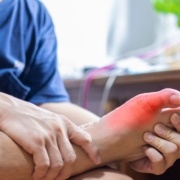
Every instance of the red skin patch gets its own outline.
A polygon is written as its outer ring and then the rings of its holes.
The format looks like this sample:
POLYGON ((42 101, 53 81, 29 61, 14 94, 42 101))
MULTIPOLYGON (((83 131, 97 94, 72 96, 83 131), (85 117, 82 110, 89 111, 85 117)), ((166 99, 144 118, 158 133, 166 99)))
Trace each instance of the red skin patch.
POLYGON ((154 118, 161 110, 163 108, 177 107, 178 103, 180 104, 180 102, 176 100, 172 102, 172 95, 175 95, 180 96, 179 92, 171 89, 167 89, 157 92, 142 94, 135 97, 130 100, 123 105, 113 111, 104 117, 108 120, 107 122, 109 127, 118 128, 137 128, 145 125, 151 122, 154 118))

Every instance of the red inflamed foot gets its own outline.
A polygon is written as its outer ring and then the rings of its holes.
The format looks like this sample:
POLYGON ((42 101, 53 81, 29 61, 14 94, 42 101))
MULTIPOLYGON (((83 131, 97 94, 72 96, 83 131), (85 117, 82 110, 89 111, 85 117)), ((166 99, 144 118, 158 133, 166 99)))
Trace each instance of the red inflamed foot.
POLYGON ((180 92, 176 90, 170 89, 165 89, 157 92, 147 93, 141 94, 131 99, 121 106, 110 113, 102 117, 100 121, 97 124, 97 131, 94 133, 99 133, 99 136, 103 136, 104 141, 112 141, 112 147, 117 151, 114 153, 120 154, 119 160, 124 161, 132 161, 145 156, 142 147, 147 144, 143 139, 144 133, 148 131, 150 132, 154 132, 154 126, 159 123, 162 123, 167 126, 172 127, 170 122, 170 118, 173 113, 177 113, 180 114, 180 92))
MULTIPOLYGON (((107 122, 109 127, 116 128, 120 128, 120 126, 132 128, 137 128, 145 125, 150 123, 155 120, 154 119, 163 109, 168 108, 176 108, 180 106, 180 92, 172 89, 165 89, 157 92, 147 93, 141 94, 131 99, 124 104, 107 115, 106 118, 108 118, 107 122)), ((162 121, 163 123, 163 118, 162 121)))

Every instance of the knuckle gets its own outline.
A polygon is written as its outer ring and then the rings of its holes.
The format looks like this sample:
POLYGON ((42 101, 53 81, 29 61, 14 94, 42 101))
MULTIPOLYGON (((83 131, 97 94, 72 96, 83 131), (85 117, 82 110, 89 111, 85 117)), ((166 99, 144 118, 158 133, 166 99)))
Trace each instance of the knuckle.
POLYGON ((160 138, 156 138, 155 143, 157 147, 157 149, 160 149, 158 150, 162 149, 162 143, 160 138))
POLYGON ((168 140, 172 141, 173 140, 172 131, 171 130, 167 130, 165 134, 165 136, 168 140))
POLYGON ((64 166, 64 163, 61 161, 59 161, 57 162, 51 166, 51 169, 59 170, 60 169, 64 166))
POLYGON ((62 134, 63 133, 62 128, 60 125, 56 125, 56 131, 60 134, 62 134))
POLYGON ((38 165, 38 169, 42 170, 47 169, 50 167, 50 163, 47 161, 45 162, 41 163, 43 164, 38 165))
POLYGON ((39 134, 40 135, 34 135, 33 139, 35 143, 39 145, 39 146, 43 146, 45 142, 44 141, 45 137, 44 139, 43 136, 39 134))
POLYGON ((76 155, 74 154, 73 154, 69 156, 65 159, 64 163, 69 164, 73 164, 74 163, 76 159, 76 155))
POLYGON ((45 140, 43 138, 39 137, 34 137, 36 138, 33 138, 34 145, 31 144, 33 143, 29 143, 25 146, 25 150, 31 154, 38 153, 36 152, 41 151, 45 144, 45 140))

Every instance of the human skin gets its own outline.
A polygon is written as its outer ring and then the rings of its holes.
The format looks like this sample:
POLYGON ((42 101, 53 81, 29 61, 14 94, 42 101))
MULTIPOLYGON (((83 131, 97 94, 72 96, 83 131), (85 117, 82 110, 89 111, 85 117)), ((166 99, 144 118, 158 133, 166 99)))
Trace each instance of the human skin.
POLYGON ((100 168, 92 170, 89 171, 73 177, 68 180, 112 180, 110 179, 115 180, 132 180, 132 178, 131 178, 126 175, 122 174, 119 172, 117 170, 106 167, 102 167, 104 168, 100 168))
MULTIPOLYGON (((152 146, 147 148, 147 147, 148 146, 142 147, 147 149, 144 152, 147 157, 139 160, 135 162, 130 163, 130 166, 136 170, 140 172, 150 173, 157 174, 161 174, 167 170, 169 166, 170 166, 176 161, 177 157, 177 153, 178 149, 177 146, 169 141, 164 141, 162 138, 157 141, 152 142, 151 144, 152 146), (142 164, 145 164, 146 162, 146 166, 142 166, 142 164), (159 145, 161 142, 161 146, 159 145)), ((64 103, 48 103, 40 105, 40 107, 47 109, 56 113, 63 114, 74 123, 77 125, 81 125, 85 123, 88 123, 95 122, 101 118, 84 109, 70 103, 64 103)), ((109 168, 109 171, 103 174, 103 177, 108 179, 112 179, 112 174, 110 171, 113 170, 109 168)), ((89 174, 85 173, 83 174, 86 179, 89 174)), ((98 171, 93 172, 94 170, 90 171, 95 175, 98 171)), ((119 171, 116 171, 116 174, 119 175, 119 171)), ((121 178, 119 177, 115 177, 119 180, 121 178)), ((143 139, 148 143, 145 138, 143 139)), ((115 174, 114 170, 113 174, 115 174)), ((60 171, 63 172, 64 170, 60 171)))
POLYGON ((33 155, 33 160, 35 164, 35 170, 33 176, 33 178, 37 180, 43 178, 45 180, 54 179, 59 173, 63 167, 63 166, 67 166, 66 170, 70 170, 72 165, 76 158, 76 155, 70 142, 70 141, 82 147, 86 152, 89 156, 91 160, 97 163, 98 159, 98 149, 91 146, 91 136, 80 128, 76 126, 65 117, 46 110, 38 107, 32 104, 18 99, 3 93, 0 93, 0 130, 5 133, 17 143, 26 151, 32 155, 33 155))
MULTIPOLYGON (((101 118, 91 112, 74 104, 67 102, 53 102, 51 103, 47 103, 39 105, 40 107, 56 113, 65 115, 68 119, 76 125, 78 126, 89 123, 98 121, 101 118)), ((107 166, 105 167, 107 168, 98 168, 81 174, 73 178, 73 180, 75 179, 79 180, 83 179, 91 180, 99 179, 98 180, 110 179, 117 180, 123 179, 121 180, 131 179, 131 178, 123 174, 118 170, 113 169, 107 166)), ((64 168, 61 172, 61 175, 63 175, 65 170, 64 168)))
MULTIPOLYGON (((1 149, 0 150, 1 159, 0 166, 0 179, 7 180, 33 180, 32 175, 34 168, 34 164, 32 158, 32 156, 26 152, 19 146, 11 140, 8 136, 1 132, 0 133, 0 140, 1 138, 0 145, 1 149)), ((72 175, 81 174, 81 172, 83 172, 87 170, 95 167, 94 165, 89 159, 86 153, 81 149, 77 146, 74 146, 74 148, 78 158, 75 160, 77 160, 74 165, 72 175)), ((111 172, 111 177, 113 174, 111 170, 111 172)), ((124 179, 123 175, 120 176, 124 179)), ((126 177, 125 177, 125 179, 130 179, 126 177)), ((64 178, 60 178, 58 179, 63 179, 64 180, 64 178)), ((114 174, 114 176, 118 176, 116 175, 114 174)), ((103 173, 103 172, 104 171, 100 172, 103 173)))
POLYGON ((176 130, 176 131, 173 130, 167 126, 163 124, 156 124, 154 127, 154 133, 150 132, 146 132, 144 135, 144 140, 149 144, 145 149, 145 154, 152 160, 150 161, 159 162, 159 163, 150 164, 148 160, 147 162, 147 157, 143 159, 133 162, 130 164, 136 171, 150 173, 152 170, 152 168, 156 170, 156 174, 160 174, 164 173, 169 166, 173 165, 176 160, 180 157, 180 150, 179 152, 180 146, 180 133, 179 135, 180 129, 180 118, 179 114, 175 113, 171 116, 171 123, 176 130), (161 152, 165 152, 162 154, 157 151, 153 148, 150 146, 154 146, 155 145, 157 149, 161 152))
POLYGON ((101 118, 91 112, 78 106, 68 102, 61 102, 59 103, 47 103, 39 105, 41 108, 46 109, 52 112, 54 112, 58 114, 61 114, 67 117, 72 122, 76 125, 79 126, 87 123, 99 121, 98 120, 101 118))
MULTIPOLYGON (((152 132, 153 128, 156 123, 162 122, 166 125, 170 125, 169 120, 171 115, 175 112, 180 112, 180 109, 170 109, 162 110, 162 108, 171 107, 177 107, 180 103, 179 92, 168 89, 159 92, 147 94, 138 96, 132 99, 126 103, 121 107, 115 110, 109 114, 105 116, 99 121, 83 127, 88 133, 92 136, 93 142, 98 147, 102 160, 100 166, 116 161, 124 161, 129 162, 137 160, 145 157, 142 147, 147 144, 142 138, 144 133, 148 130, 152 132), (150 107, 149 111, 144 111, 142 106, 136 106, 138 101, 143 99, 146 98, 149 106, 150 100, 157 101, 160 97, 162 101, 153 111, 150 107), (123 116, 118 118, 114 115, 119 114, 127 115, 135 111, 140 111, 142 110, 142 114, 138 113, 138 117, 123 116), (147 119, 145 124, 142 124, 142 118, 143 114, 147 119), (114 125, 114 116, 117 119, 115 127, 114 125), (134 109, 129 105, 134 104, 134 109), (149 116, 148 114, 149 112, 154 115, 149 116), (122 114, 125 113, 124 110, 125 108, 127 114, 122 114), (125 124, 123 120, 127 120, 125 124), (140 107, 143 109, 138 109, 140 107), (152 98, 148 99, 151 96, 152 98)), ((3 180, 12 180, 16 179, 21 180, 26 179, 30 180, 32 178, 30 176, 33 171, 33 162, 30 160, 31 156, 24 152, 9 138, 5 134, 1 134, 1 157, 0 168, 3 168, 3 171, 0 171, 0 178, 3 178, 3 180), (13 151, 9 152, 6 150, 13 149, 13 151), (12 169, 12 173, 8 172, 12 169), (10 163, 9 158, 11 161, 10 163)), ((98 166, 93 164, 89 159, 87 155, 80 147, 73 145, 74 148, 77 155, 77 158, 73 166, 71 176, 79 174, 91 169, 98 167, 98 166)), ((62 177, 57 177, 58 180, 62 177)))
MULTIPOLYGON (((121 150, 117 159, 111 159, 114 161, 118 159, 122 161, 132 161, 136 159, 142 158, 144 155, 142 151, 142 146, 146 145, 144 141, 142 132, 144 133, 147 131, 153 132, 153 128, 156 123, 162 122, 167 126, 172 127, 170 121, 170 116, 175 112, 179 112, 179 108, 173 109, 165 109, 168 107, 174 108, 179 106, 180 100, 180 95, 178 91, 173 90, 169 89, 166 89, 161 91, 154 93, 141 94, 133 98, 123 105, 103 117, 93 128, 96 128, 90 134, 97 136, 105 141, 111 141, 112 143, 117 142, 121 140, 121 145, 117 146, 113 148, 113 143, 111 146, 114 151, 119 151, 120 149, 116 147, 121 146, 121 150), (131 142, 129 141, 131 138, 131 142)), ((118 154, 118 152, 114 152, 114 154, 118 154)))

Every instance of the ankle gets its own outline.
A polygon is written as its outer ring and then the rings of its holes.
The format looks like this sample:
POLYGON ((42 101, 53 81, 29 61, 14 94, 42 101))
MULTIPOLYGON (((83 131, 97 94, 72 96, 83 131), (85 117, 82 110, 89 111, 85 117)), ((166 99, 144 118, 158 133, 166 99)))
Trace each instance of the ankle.
POLYGON ((100 121, 92 123, 89 123, 84 126, 83 125, 83 129, 91 135, 92 139, 92 143, 97 147, 98 147, 99 152, 102 160, 102 164, 105 164, 109 163, 113 161, 117 161, 118 159, 118 154, 116 148, 117 150, 117 143, 119 140, 110 132, 109 132, 108 128, 104 126, 104 123, 102 123, 103 119, 100 120, 100 121))

